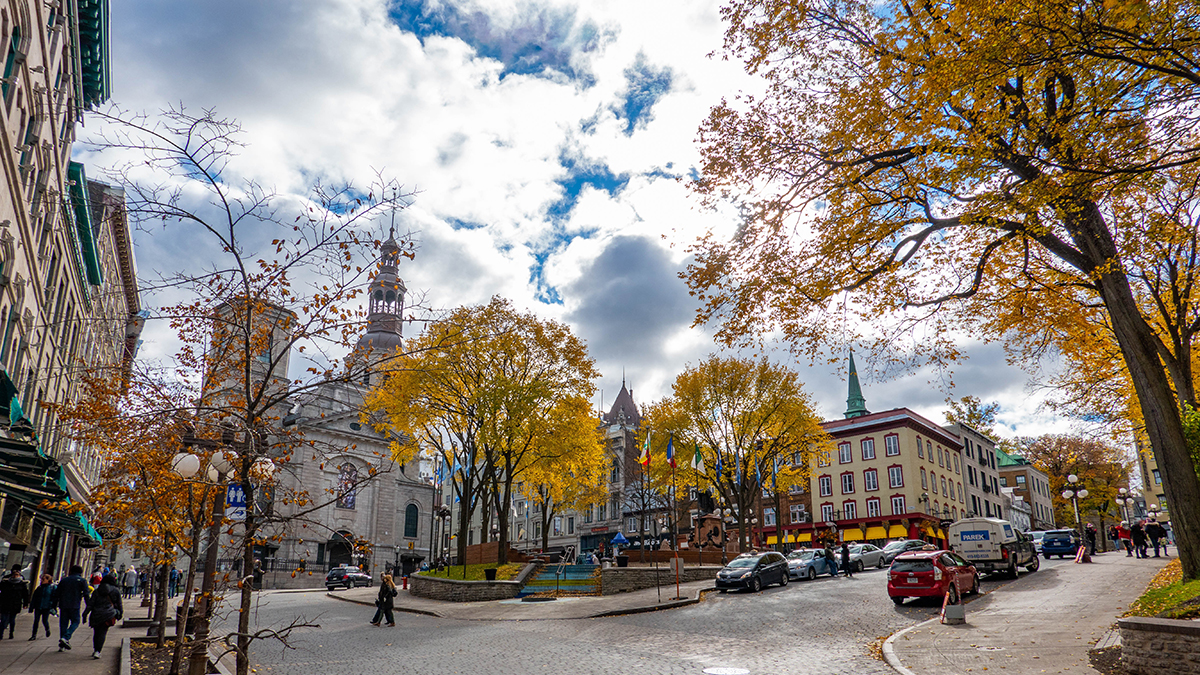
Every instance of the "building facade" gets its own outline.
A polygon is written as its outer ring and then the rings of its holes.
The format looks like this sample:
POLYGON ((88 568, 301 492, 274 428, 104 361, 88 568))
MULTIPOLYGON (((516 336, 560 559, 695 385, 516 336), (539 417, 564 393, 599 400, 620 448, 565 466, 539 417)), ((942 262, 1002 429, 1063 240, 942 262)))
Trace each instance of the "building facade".
POLYGON ((1136 445, 1138 467, 1142 483, 1141 497, 1136 500, 1143 503, 1138 505, 1140 515, 1149 512, 1153 506, 1160 512, 1167 515, 1159 519, 1166 520, 1170 519, 1166 498, 1162 472, 1157 463, 1152 447, 1139 441, 1136 445))
POLYGON ((963 445, 964 481, 967 497, 967 516, 1007 518, 1004 499, 1001 493, 995 441, 980 432, 964 424, 956 423, 944 428, 959 437, 963 445))
POLYGON ((121 192, 87 180, 83 166, 70 160, 75 130, 85 111, 107 99, 109 91, 108 0, 81 0, 69 3, 4 0, 0 2, 0 35, 4 35, 4 71, 0 86, 0 167, 5 179, 0 194, 0 392, 0 448, 4 486, 0 491, 0 557, 6 565, 21 564, 32 574, 42 571, 57 574, 74 561, 88 566, 101 551, 99 535, 85 518, 91 489, 101 469, 101 459, 89 448, 73 445, 54 409, 78 399, 81 367, 111 368, 117 378, 128 373, 141 324, 132 251, 121 192), (83 514, 45 506, 71 506, 83 502, 83 514))
POLYGON ((997 461, 1001 488, 1011 487, 1014 495, 1021 498, 1028 504, 1030 509, 1031 529, 1040 531, 1055 529, 1055 520, 1048 476, 1022 457, 1008 454, 997 449, 997 461))

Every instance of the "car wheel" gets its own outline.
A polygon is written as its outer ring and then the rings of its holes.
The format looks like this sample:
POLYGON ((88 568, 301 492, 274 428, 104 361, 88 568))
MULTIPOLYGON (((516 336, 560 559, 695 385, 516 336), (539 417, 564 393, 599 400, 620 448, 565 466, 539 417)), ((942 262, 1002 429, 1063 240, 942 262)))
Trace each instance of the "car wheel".
POLYGON ((353 581, 348 579, 343 586, 347 589, 351 589, 353 586, 353 581))
POLYGON ((1010 562, 1009 568, 1007 572, 1008 576, 1013 579, 1017 579, 1019 575, 1019 570, 1015 558, 1013 558, 1010 562))
POLYGON ((888 566, 887 564, 881 556, 880 558, 876 568, 880 569, 884 569, 888 566))
POLYGON ((947 593, 949 597, 948 602, 950 604, 958 604, 960 599, 956 587, 953 585, 949 585, 947 593))
POLYGON ((807 577, 810 581, 815 579, 817 576, 817 574, 814 567, 809 567, 807 573, 807 577))
POLYGON ((784 573, 781 580, 780 585, 782 587, 786 587, 790 580, 788 573, 784 573))
POLYGON ((757 576, 753 576, 751 584, 751 590, 756 593, 761 591, 762 585, 761 578, 757 576))
POLYGON ((1040 562, 1038 556, 1034 555, 1031 560, 1030 564, 1026 567, 1027 571, 1032 572, 1036 572, 1040 566, 1040 562))
POLYGON ((895 605, 901 605, 904 601, 906 597, 900 596, 890 596, 895 605))
POLYGON ((864 565, 862 561, 858 561, 855 565, 854 572, 858 573, 862 573, 864 570, 864 565))
POLYGON ((966 595, 974 595, 979 593, 979 578, 977 574, 973 574, 971 581, 972 581, 971 586, 963 593, 966 595))
POLYGON ((1051 554, 1047 552, 1043 554, 1045 558, 1045 559, 1050 560, 1051 558, 1051 554))

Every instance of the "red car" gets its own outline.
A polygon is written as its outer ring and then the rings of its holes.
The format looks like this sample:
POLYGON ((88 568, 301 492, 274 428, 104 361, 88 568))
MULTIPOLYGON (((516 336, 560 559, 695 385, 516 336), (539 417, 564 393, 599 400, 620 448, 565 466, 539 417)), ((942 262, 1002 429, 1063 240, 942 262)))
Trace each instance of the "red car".
POLYGON ((893 560, 888 572, 888 592, 894 603, 899 605, 908 597, 942 597, 948 593, 950 604, 957 604, 961 595, 978 593, 979 587, 979 576, 975 567, 952 551, 938 550, 934 551, 914 551, 902 553, 893 560))

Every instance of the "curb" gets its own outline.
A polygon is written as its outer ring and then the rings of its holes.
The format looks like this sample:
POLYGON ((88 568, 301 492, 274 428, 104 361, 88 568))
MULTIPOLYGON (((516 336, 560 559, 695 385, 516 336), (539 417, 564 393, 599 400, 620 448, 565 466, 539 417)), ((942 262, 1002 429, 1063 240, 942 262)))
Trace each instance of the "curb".
MULTIPOLYGON (((392 611, 396 611, 428 616, 439 618, 444 618, 443 615, 433 611, 408 608, 396 605, 392 611)), ((330 592, 326 596, 342 601, 370 607, 375 607, 374 603, 340 596, 334 594, 330 592)))
POLYGON ((118 675, 131 675, 132 670, 131 651, 131 643, 129 638, 122 638, 121 642, 118 667, 118 675))
POLYGON ((887 664, 902 675, 916 675, 914 672, 902 665, 897 654, 893 646, 893 641, 909 632, 922 627, 926 625, 941 620, 937 617, 934 617, 903 629, 890 636, 884 643, 882 647, 882 653, 887 664))
POLYGON ((588 618, 596 618, 611 617, 651 612, 693 605, 697 604, 702 601, 703 597, 707 594, 719 590, 715 588, 700 588, 696 598, 691 598, 663 603, 647 606, 616 610, 611 610, 590 615, 588 618))

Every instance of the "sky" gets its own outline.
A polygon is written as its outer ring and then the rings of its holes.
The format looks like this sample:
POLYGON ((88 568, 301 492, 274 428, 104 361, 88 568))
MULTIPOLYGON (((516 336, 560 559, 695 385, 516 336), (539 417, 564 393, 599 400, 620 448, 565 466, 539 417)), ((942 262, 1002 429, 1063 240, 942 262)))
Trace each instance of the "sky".
MULTIPOLYGON (((479 304, 498 294, 541 316, 566 322, 587 342, 600 370, 604 407, 611 404, 624 380, 640 405, 666 396, 677 374, 719 349, 707 328, 691 326, 696 307, 678 273, 688 264, 687 246, 708 231, 729 232, 737 222, 732 210, 703 211, 687 186, 698 170, 697 129, 712 105, 741 91, 754 92, 762 85, 720 54, 724 28, 717 3, 703 0, 620 2, 523 1, 241 0, 129 0, 111 3, 113 102, 125 110, 154 112, 170 105, 213 109, 242 123, 246 145, 227 169, 230 175, 257 180, 284 195, 304 193, 311 182, 367 184, 378 170, 417 193, 397 224, 417 233, 418 255, 399 269, 409 289, 433 309, 479 304)), ((951 391, 942 373, 920 372, 885 380, 873 376, 867 356, 858 357, 864 393, 872 411, 905 406, 941 423, 947 395, 1000 402, 1000 433, 1025 435, 1069 431, 1069 424, 1040 407, 1041 395, 1027 373, 1007 363, 1000 345, 967 342, 968 360, 955 370, 951 391)), ((823 417, 840 417, 846 398, 845 368, 792 360, 780 345, 775 356, 800 372, 823 417)), ((198 256, 191 242, 145 230, 134 235, 140 272, 172 269, 198 256)), ((152 321, 144 334, 143 358, 160 358, 175 349, 169 329, 152 321)), ((80 137, 95 133, 100 125, 86 122, 80 137)), ((112 160, 83 152, 90 165, 112 160)))

